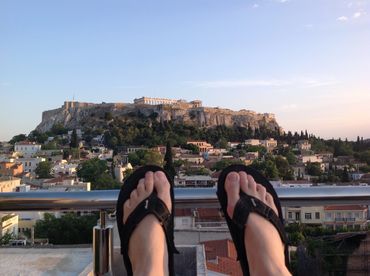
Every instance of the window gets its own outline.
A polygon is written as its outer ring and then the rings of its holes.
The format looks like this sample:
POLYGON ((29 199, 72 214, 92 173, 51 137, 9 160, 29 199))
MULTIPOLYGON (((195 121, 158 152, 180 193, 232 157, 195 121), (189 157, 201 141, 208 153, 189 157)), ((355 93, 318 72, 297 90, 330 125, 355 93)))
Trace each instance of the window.
POLYGON ((288 218, 291 219, 292 219, 292 212, 288 212, 288 218))
POLYGON ((320 219, 320 212, 315 212, 315 219, 320 219))
POLYGON ((359 212, 355 212, 355 218, 359 218, 359 212))
POLYGON ((336 213, 336 218, 341 218, 341 213, 339 212, 336 213))
POLYGON ((330 220, 332 217, 332 216, 331 212, 327 212, 326 214, 325 212, 325 218, 326 220, 330 220))
POLYGON ((295 212, 295 218, 298 222, 300 219, 300 212, 295 212))
POLYGON ((305 213, 305 219, 307 220, 311 220, 312 218, 312 214, 310 213, 305 213))

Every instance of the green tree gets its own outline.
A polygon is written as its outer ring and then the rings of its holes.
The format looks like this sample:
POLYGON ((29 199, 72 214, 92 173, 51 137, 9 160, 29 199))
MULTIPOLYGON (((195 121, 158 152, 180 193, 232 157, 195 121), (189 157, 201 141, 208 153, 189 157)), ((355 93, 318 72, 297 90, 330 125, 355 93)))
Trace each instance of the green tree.
POLYGON ((312 176, 320 176, 322 173, 320 165, 320 163, 316 162, 308 162, 306 165, 306 170, 307 174, 311 175, 312 176))
POLYGON ((212 166, 212 170, 220 171, 233 164, 243 164, 243 162, 241 160, 237 159, 224 159, 215 163, 213 167, 212 166))
POLYGON ((48 238, 50 243, 55 244, 91 244, 92 240, 92 228, 96 225, 98 217, 97 215, 79 216, 74 213, 68 213, 64 215, 60 218, 56 218, 54 214, 45 213, 43 220, 37 221, 35 227, 35 238, 48 238))
POLYGON ((251 166, 260 171, 262 175, 271 180, 277 180, 279 177, 279 172, 276 166, 275 161, 271 158, 267 158, 266 160, 262 161, 255 160, 252 164, 251 166))
POLYGON ((14 145, 16 143, 22 141, 27 140, 27 136, 24 134, 20 134, 15 136, 9 141, 9 143, 14 145))
POLYGON ((150 150, 139 150, 137 151, 129 154, 128 157, 129 162, 134 166, 153 165, 155 165, 162 166, 163 162, 162 156, 159 152, 150 150))
POLYGON ((62 135, 67 133, 68 131, 64 126, 64 125, 60 123, 57 123, 53 125, 51 129, 51 133, 54 135, 62 135))
POLYGON ((50 178, 51 176, 50 171, 51 173, 51 166, 50 162, 46 161, 41 161, 43 162, 39 162, 35 170, 35 172, 39 179, 40 178, 50 178))
POLYGON ((198 146, 197 146, 193 144, 184 144, 181 146, 184 150, 185 149, 191 150, 193 154, 199 154, 200 151, 198 146))
POLYGON ((105 120, 108 121, 112 120, 113 118, 112 113, 110 112, 105 112, 104 117, 105 120))
POLYGON ((93 183, 100 176, 105 173, 109 174, 109 169, 106 161, 100 160, 98 158, 94 158, 83 162, 78 166, 77 171, 77 176, 81 178, 85 181, 93 183))
POLYGON ((277 168, 279 172, 279 177, 282 179, 286 180, 290 180, 294 179, 294 176, 293 171, 290 166, 287 160, 283 157, 279 155, 275 157, 275 163, 277 168))
POLYGON ((167 142, 166 149, 166 153, 164 159, 165 164, 164 166, 164 170, 168 173, 172 180, 174 180, 175 174, 176 176, 176 171, 173 163, 172 150, 171 143, 169 142, 167 142))
POLYGON ((0 239, 0 245, 8 245, 10 241, 16 239, 16 235, 15 237, 14 233, 10 233, 8 230, 0 239))
POLYGON ((79 143, 77 133, 75 128, 72 132, 70 144, 70 148, 78 148, 79 143))
POLYGON ((80 164, 77 169, 77 176, 81 178, 87 182, 91 182, 92 186, 92 190, 118 189, 121 187, 120 183, 115 180, 110 173, 110 171, 106 161, 100 160, 98 158, 94 158, 86 161, 80 164))

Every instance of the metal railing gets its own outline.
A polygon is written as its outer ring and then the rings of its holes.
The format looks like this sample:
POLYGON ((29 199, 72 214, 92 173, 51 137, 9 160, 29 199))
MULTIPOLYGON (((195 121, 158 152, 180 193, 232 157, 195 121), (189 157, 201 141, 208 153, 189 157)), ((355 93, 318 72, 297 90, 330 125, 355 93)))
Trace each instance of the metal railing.
MULTIPOLYGON (((100 191, 78 192, 36 192, 14 193, 0 193, 0 212, 19 211, 46 211, 91 210, 100 210, 100 222, 93 230, 93 249, 94 275, 102 275, 111 271, 112 257, 112 226, 105 224, 106 210, 115 210, 119 190, 102 190, 100 191)), ((331 186, 333 187, 285 188, 275 188, 281 202, 282 206, 312 206, 335 205, 353 204, 370 205, 370 186, 353 186, 347 187, 331 186)), ((186 208, 219 207, 215 188, 175 188, 175 203, 177 208, 186 208)))
MULTIPOLYGON (((70 210, 104 210, 115 209, 119 190, 96 190, 98 191, 80 192, 41 192, 7 193, 0 193, 0 211, 47 211, 70 210)), ((281 202, 282 206, 314 206, 331 205, 354 204, 362 204, 366 205, 370 204, 370 186, 348 186, 344 187, 336 186, 330 187, 327 186, 323 187, 297 188, 275 188, 281 202)), ((175 188, 175 201, 176 207, 182 208, 191 207, 219 207, 215 188, 175 188)))

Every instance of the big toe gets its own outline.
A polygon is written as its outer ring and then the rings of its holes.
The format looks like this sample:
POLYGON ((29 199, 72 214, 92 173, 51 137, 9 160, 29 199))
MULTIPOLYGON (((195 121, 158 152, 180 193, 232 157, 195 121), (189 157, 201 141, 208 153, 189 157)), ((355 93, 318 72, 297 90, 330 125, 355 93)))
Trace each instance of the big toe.
POLYGON ((171 186, 164 172, 160 171, 158 171, 154 173, 154 187, 157 192, 158 197, 165 203, 169 211, 171 211, 172 204, 171 201, 170 190, 171 186))
POLYGON ((225 188, 227 195, 227 212, 230 218, 234 217, 233 216, 234 208, 236 204, 240 197, 239 195, 240 189, 240 178, 238 173, 234 172, 230 172, 227 176, 225 182, 225 188))

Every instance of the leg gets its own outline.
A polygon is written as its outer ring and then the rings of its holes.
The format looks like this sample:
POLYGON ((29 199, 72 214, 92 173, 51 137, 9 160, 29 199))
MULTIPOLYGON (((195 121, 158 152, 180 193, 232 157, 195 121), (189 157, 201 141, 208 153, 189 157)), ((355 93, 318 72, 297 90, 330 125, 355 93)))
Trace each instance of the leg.
MULTIPOLYGON (((130 239, 129 246, 129 254, 132 265, 134 275, 151 275, 155 276, 160 275, 168 275, 168 257, 167 246, 164 232, 162 227, 157 219, 154 215, 147 215, 139 224, 134 231, 130 239)), ((141 179, 137 187, 131 194, 129 199, 124 203, 124 213, 123 222, 125 223, 128 217, 135 208, 141 202, 153 192, 153 189, 155 189, 159 198, 163 200, 169 210, 171 210, 170 184, 163 172, 159 171, 157 172, 146 172, 145 179, 141 179)))
MULTIPOLYGON (((244 241, 246 248, 249 267, 251 275, 291 275, 285 265, 284 246, 278 233, 274 226, 264 218, 254 213, 250 213, 245 229, 244 241)), ((225 183, 225 189, 227 193, 227 200, 228 204, 227 208, 227 212, 230 217, 233 217, 234 208, 239 198, 239 194, 240 190, 247 194, 255 197, 259 199, 274 210, 277 214, 277 210, 272 197, 263 186, 255 182, 252 176, 248 175, 244 172, 232 172, 227 175, 225 183)))

